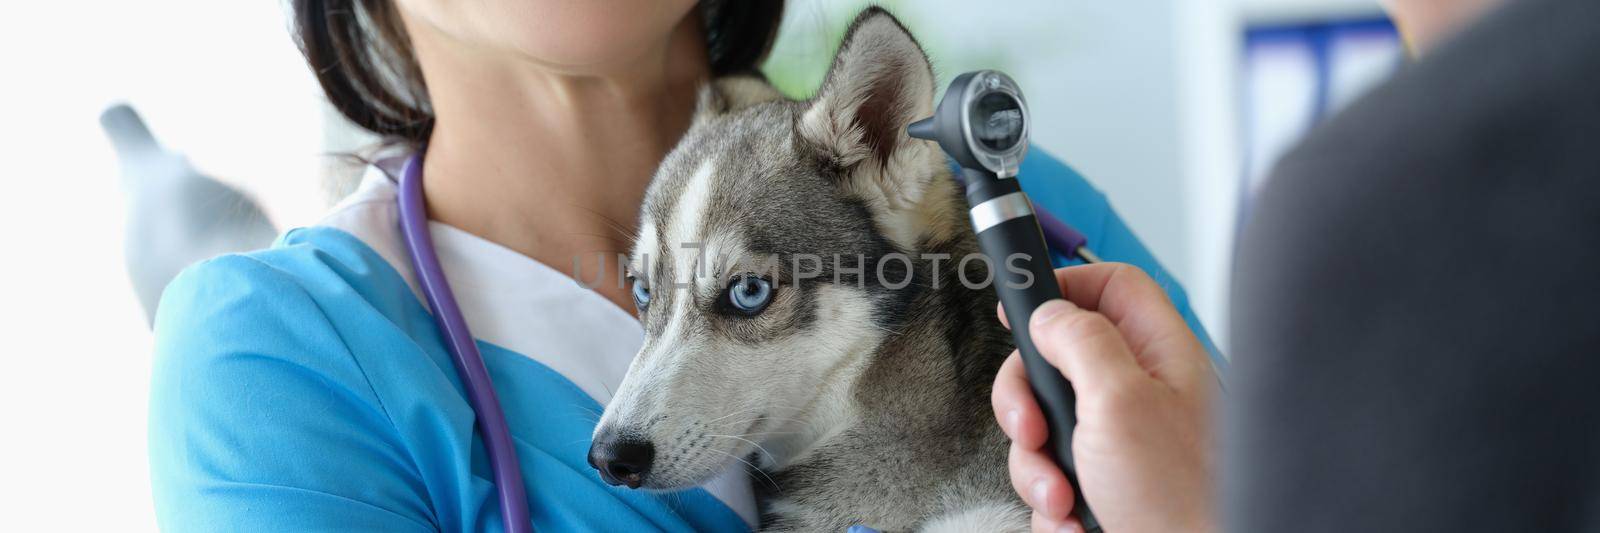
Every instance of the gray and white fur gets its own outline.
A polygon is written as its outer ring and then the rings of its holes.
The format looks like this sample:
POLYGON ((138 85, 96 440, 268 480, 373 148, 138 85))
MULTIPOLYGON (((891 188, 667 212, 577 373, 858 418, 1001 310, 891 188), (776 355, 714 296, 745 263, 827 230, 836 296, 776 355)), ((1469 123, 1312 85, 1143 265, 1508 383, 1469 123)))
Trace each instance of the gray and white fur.
MULTIPOLYGON (((763 80, 747 77, 719 79, 702 92, 694 123, 660 168, 647 193, 630 269, 651 295, 640 314, 647 338, 595 431, 590 461, 602 465, 625 446, 640 464, 627 485, 660 491, 695 486, 729 467, 750 468, 760 498, 763 531, 838 531, 858 523, 885 530, 964 531, 1027 530, 1027 510, 1009 487, 1005 459, 1007 441, 996 424, 987 400, 996 371, 1013 344, 997 320, 992 289, 967 287, 957 279, 958 259, 978 252, 959 189, 935 144, 907 137, 905 126, 932 113, 936 81, 924 51, 898 21, 882 9, 870 8, 853 22, 818 94, 808 101, 785 100, 763 80), (749 273, 773 278, 772 302, 759 314, 748 317, 727 308, 729 282, 749 273), (792 261, 797 254, 814 254, 824 261, 792 261), (893 253, 907 254, 913 261, 882 261, 893 253)), ((983 261, 967 261, 967 280, 986 279, 983 261)))

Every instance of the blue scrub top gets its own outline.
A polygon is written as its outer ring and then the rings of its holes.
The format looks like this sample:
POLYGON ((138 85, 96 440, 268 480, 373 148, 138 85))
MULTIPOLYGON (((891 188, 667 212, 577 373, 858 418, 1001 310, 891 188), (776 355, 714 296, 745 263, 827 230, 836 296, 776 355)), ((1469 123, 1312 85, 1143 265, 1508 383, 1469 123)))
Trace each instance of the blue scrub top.
MULTIPOLYGON (((395 269, 359 239, 333 228, 313 227, 290 231, 269 250, 216 258, 191 267, 170 284, 159 307, 150 410, 151 471, 161 528, 180 531, 502 531, 492 478, 471 409, 434 322, 395 269)), ((743 531, 747 528, 738 515, 701 489, 662 495, 607 486, 585 462, 589 439, 601 405, 562 376, 530 358, 482 341, 478 343, 503 404, 522 467, 535 526, 545 531, 743 531)), ((1035 201, 1085 233, 1101 257, 1136 264, 1160 281, 1197 334, 1207 338, 1188 307, 1184 293, 1121 222, 1099 193, 1072 170, 1036 149, 1022 167, 1023 184, 1035 201)))

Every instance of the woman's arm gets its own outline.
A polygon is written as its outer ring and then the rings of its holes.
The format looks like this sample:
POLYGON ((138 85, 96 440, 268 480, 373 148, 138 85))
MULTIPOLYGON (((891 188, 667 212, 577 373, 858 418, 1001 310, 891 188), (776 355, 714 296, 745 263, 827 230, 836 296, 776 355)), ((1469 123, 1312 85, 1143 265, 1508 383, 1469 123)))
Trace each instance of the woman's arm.
POLYGON ((164 531, 435 531, 429 498, 416 467, 364 374, 318 306, 292 278, 247 256, 225 256, 190 268, 169 286, 159 309, 150 410, 151 470, 159 522, 164 531))

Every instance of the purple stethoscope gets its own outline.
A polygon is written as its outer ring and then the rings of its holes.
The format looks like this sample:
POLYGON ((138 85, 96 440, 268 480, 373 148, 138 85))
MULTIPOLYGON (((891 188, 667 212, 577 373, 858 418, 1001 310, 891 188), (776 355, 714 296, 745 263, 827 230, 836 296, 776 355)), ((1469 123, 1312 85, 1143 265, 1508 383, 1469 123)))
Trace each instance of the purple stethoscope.
POLYGON ((427 225, 428 221, 422 185, 422 158, 420 150, 407 158, 399 182, 398 204, 402 231, 420 288, 446 341, 446 345, 474 412, 486 447, 506 532, 529 533, 533 531, 524 481, 504 413, 481 355, 443 272, 427 225))
MULTIPOLYGON (((442 269, 430 234, 422 181, 422 149, 407 157, 400 175, 398 201, 401 228, 418 283, 431 310, 475 414, 486 447, 506 532, 529 533, 533 531, 525 484, 504 412, 480 353, 442 269)), ((1091 263, 1100 261, 1087 248, 1087 237, 1042 209, 1036 209, 1039 225, 1050 248, 1091 263)))

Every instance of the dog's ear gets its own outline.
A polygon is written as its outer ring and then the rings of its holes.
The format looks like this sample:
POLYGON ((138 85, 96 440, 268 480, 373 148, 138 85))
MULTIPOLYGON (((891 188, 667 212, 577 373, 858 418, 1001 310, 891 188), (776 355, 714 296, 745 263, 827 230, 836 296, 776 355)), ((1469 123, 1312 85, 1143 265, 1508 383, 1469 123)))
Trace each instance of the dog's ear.
POLYGON ((871 196, 880 195, 891 208, 920 197, 930 162, 942 164, 928 143, 909 138, 905 130, 910 123, 932 115, 935 80, 929 60, 917 42, 897 19, 881 8, 868 8, 853 21, 818 93, 798 121, 797 133, 843 170, 848 187, 871 196))
POLYGON ((782 95, 765 79, 756 75, 733 75, 713 80, 700 88, 693 119, 696 124, 713 117, 740 110, 753 105, 781 99, 782 95))

